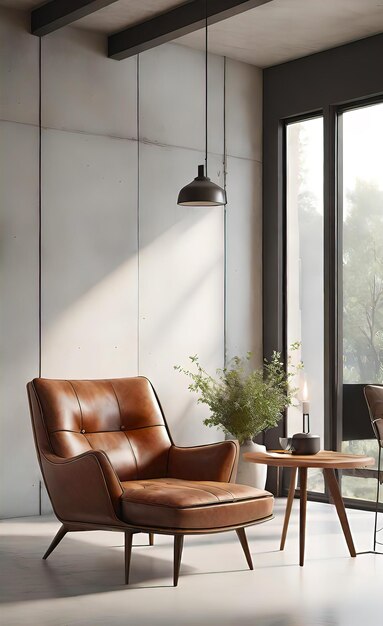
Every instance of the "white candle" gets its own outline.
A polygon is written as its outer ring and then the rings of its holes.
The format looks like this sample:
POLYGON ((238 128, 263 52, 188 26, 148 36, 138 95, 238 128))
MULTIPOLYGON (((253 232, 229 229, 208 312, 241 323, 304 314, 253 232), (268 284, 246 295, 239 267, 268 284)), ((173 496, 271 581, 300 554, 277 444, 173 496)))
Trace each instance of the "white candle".
POLYGON ((308 389, 307 382, 305 379, 304 383, 302 397, 302 410, 303 414, 309 414, 310 410, 310 404, 308 398, 308 389))

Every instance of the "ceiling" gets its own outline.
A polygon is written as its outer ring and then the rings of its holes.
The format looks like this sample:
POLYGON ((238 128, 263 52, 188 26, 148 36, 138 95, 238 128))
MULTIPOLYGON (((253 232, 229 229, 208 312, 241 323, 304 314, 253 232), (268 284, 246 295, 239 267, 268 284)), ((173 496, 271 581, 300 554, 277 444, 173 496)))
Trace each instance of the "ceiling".
MULTIPOLYGON (((266 4, 213 25, 209 27, 209 51, 257 65, 262 68, 291 60, 359 39, 383 32, 383 0, 274 0, 266 4)), ((79 20, 75 24, 78 28, 110 34, 181 4, 180 0, 119 0, 109 6, 79 20)), ((201 30, 177 39, 176 43, 199 49, 204 48, 204 36, 201 30)), ((0 0, 0 5, 27 10, 40 5, 42 1, 30 0, 0 0)))

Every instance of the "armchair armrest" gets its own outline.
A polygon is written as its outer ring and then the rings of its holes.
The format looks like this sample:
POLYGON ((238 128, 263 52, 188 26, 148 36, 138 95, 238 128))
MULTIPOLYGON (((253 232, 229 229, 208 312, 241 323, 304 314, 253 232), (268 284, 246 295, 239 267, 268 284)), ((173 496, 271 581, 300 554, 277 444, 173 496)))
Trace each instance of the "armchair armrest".
POLYGON ((74 522, 106 524, 115 524, 119 522, 120 497, 123 491, 120 481, 106 453, 102 451, 91 450, 72 458, 63 458, 49 452, 41 455, 41 464, 48 492, 56 515, 62 522, 74 522))
POLYGON ((172 446, 169 451, 168 473, 168 477, 190 480, 229 482, 235 482, 238 461, 239 445, 237 441, 230 440, 206 445, 191 447, 184 447, 172 446))

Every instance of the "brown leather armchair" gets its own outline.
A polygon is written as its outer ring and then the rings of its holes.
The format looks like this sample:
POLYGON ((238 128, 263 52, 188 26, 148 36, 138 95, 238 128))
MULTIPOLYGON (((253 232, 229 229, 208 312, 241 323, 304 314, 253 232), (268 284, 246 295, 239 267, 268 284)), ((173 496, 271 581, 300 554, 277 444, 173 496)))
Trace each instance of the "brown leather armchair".
POLYGON ((152 545, 154 533, 174 535, 174 585, 177 585, 184 535, 222 532, 236 529, 250 569, 252 564, 244 528, 272 518, 273 498, 270 493, 234 483, 238 453, 238 443, 231 441, 188 448, 177 447, 172 442, 159 401, 150 382, 144 377, 104 380, 54 380, 38 378, 27 384, 36 448, 44 480, 55 514, 63 524, 43 557, 47 558, 68 531, 95 530, 99 529, 123 531, 125 535, 125 579, 128 584, 133 533, 148 532, 152 545))

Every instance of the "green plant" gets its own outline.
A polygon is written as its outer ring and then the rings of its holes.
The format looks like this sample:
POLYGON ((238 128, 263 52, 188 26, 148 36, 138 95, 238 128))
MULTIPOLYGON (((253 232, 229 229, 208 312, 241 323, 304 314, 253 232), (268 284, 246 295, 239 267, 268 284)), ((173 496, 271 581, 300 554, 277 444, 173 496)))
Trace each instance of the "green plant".
MULTIPOLYGON (((301 362, 296 366, 291 365, 291 360, 289 356, 287 372, 281 358, 280 353, 274 351, 270 361, 265 359, 263 368, 250 371, 250 364, 251 352, 244 359, 236 356, 230 361, 229 366, 216 371, 216 379, 209 375, 200 364, 198 355, 188 357, 197 371, 187 370, 178 365, 173 367, 178 371, 187 375, 192 381, 187 389, 199 395, 198 403, 206 404, 210 409, 211 415, 204 420, 204 425, 218 427, 226 433, 235 436, 241 443, 265 430, 276 426, 281 418, 283 410, 292 404, 297 390, 291 386, 291 379, 303 366, 301 362)), ((290 350, 297 350, 301 344, 297 342, 291 345, 290 350)))

